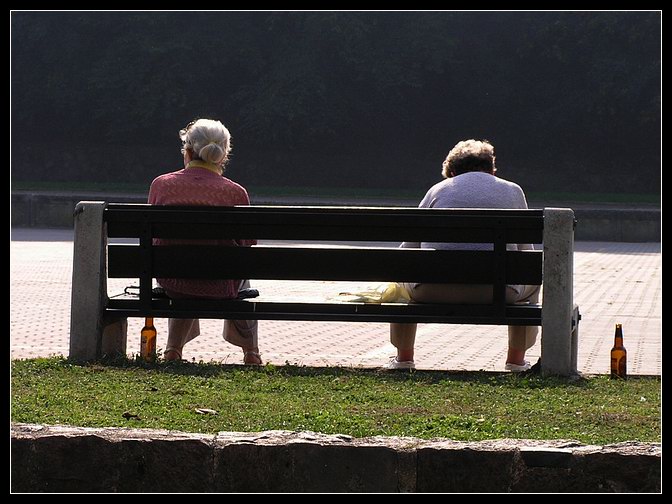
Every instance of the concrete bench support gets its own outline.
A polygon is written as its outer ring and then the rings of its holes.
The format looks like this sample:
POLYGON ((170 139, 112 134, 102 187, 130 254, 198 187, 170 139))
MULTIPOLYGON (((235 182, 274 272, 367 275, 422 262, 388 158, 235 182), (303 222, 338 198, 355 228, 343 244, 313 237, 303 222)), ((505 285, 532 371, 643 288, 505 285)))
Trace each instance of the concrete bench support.
POLYGON ((573 302, 573 261, 574 239, 574 213, 571 209, 548 208, 544 209, 544 224, 543 241, 544 245, 542 327, 541 354, 543 375, 571 375, 577 373, 578 333, 578 309, 573 302))
POLYGON ((112 355, 119 352, 125 354, 126 350, 127 326, 126 319, 112 319, 104 314, 107 297, 106 250, 107 241, 105 224, 102 220, 106 202, 89 202, 83 201, 76 206, 74 214, 74 239, 70 339, 69 358, 78 361, 94 360, 104 355, 112 355))

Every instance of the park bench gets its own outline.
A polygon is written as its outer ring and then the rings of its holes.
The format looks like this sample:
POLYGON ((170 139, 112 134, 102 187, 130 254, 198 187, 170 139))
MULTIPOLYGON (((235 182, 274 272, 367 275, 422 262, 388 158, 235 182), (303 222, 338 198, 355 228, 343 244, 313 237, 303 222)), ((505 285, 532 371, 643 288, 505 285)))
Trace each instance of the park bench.
POLYGON ((150 317, 373 322, 407 322, 542 326, 541 357, 543 374, 570 375, 576 373, 579 313, 573 302, 573 249, 574 215, 571 209, 518 210, 252 206, 236 207, 181 207, 80 201, 75 210, 75 223, 70 350, 72 360, 92 360, 115 351, 126 352, 126 317, 150 317), (153 278, 247 278, 253 280, 299 280, 320 281, 470 283, 493 285, 493 303, 481 305, 413 304, 390 303, 380 304, 264 298, 227 300, 207 299, 170 299, 153 292, 153 278), (505 284, 542 284, 543 280, 543 305, 505 303, 505 284), (153 245, 153 238, 182 240, 255 239, 271 244, 251 247, 225 247, 209 245, 153 245), (492 250, 437 250, 397 248, 400 241, 492 244, 492 250), (107 296, 107 278, 128 278, 139 284, 139 296, 107 296), (389 242, 389 247, 312 246, 306 241, 389 242), (543 249, 532 251, 507 251, 506 243, 543 243, 543 249))

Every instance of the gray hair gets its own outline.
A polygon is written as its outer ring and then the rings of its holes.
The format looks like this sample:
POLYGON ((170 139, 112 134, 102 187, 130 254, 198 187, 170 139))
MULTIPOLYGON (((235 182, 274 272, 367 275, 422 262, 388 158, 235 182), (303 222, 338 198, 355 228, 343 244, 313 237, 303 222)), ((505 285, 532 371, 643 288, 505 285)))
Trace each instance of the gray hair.
POLYGON ((193 153, 192 158, 200 160, 218 165, 223 166, 227 160, 231 147, 231 136, 228 130, 220 121, 209 119, 199 119, 192 122, 179 132, 179 136, 183 143, 182 152, 189 149, 193 153))

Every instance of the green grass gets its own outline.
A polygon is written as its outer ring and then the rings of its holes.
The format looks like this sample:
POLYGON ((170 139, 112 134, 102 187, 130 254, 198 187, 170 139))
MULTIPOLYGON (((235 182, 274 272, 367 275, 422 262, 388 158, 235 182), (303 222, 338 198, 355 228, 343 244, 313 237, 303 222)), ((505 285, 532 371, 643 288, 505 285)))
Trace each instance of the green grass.
POLYGON ((249 193, 260 197, 302 197, 336 199, 336 198, 355 199, 359 198, 389 200, 406 199, 420 201, 424 193, 423 189, 400 189, 357 187, 283 187, 261 186, 248 186, 249 193))
POLYGON ((45 181, 19 181, 11 180, 11 191, 45 191, 68 192, 77 192, 75 191, 88 192, 119 193, 133 193, 146 194, 149 189, 149 182, 145 184, 136 183, 108 182, 81 182, 73 181, 67 182, 45 181))
POLYGON ((197 363, 159 363, 150 365, 124 359, 104 365, 75 365, 62 358, 12 361, 11 418, 14 422, 61 424, 91 427, 113 427, 160 428, 191 432, 214 433, 219 431, 308 430, 326 433, 340 433, 358 437, 378 435, 477 440, 500 438, 575 439, 584 443, 603 444, 630 440, 660 442, 660 379, 653 377, 613 381, 604 375, 571 381, 557 378, 521 377, 509 374, 428 372, 385 373, 380 371, 339 368, 309 368, 292 366, 256 368, 197 363), (198 414, 199 407, 215 410, 216 414, 198 414))
POLYGON ((559 202, 604 203, 631 204, 660 205, 661 201, 661 194, 625 193, 598 193, 592 192, 588 193, 576 192, 526 192, 527 201, 554 202, 559 202))
MULTIPOLYGON (((328 199, 354 199, 359 198, 387 200, 407 200, 420 202, 427 188, 409 189, 387 189, 362 187, 358 188, 303 187, 247 186, 248 191, 253 197, 262 198, 282 197, 289 198, 316 197, 328 199)), ((660 205, 661 200, 660 194, 619 193, 610 193, 546 192, 527 192, 527 201, 606 203, 660 205)), ((11 190, 42 191, 71 191, 119 193, 146 194, 150 184, 126 183, 22 181, 11 181, 11 190)))

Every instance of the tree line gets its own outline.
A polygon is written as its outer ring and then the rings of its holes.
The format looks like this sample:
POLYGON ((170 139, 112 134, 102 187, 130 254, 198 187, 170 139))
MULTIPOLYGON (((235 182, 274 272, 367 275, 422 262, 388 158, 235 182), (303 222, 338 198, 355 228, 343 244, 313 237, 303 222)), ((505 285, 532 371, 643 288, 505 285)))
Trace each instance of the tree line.
POLYGON ((148 183, 155 175, 180 168, 178 130, 197 117, 217 117, 232 131, 233 147, 229 176, 247 185, 402 189, 423 190, 440 179, 441 163, 454 143, 465 138, 487 138, 495 145, 500 176, 519 182, 527 191, 660 192, 661 137, 661 14, 657 12, 13 12, 11 16, 11 119, 12 179, 30 181, 83 181, 148 183))

